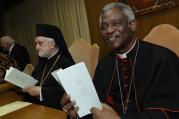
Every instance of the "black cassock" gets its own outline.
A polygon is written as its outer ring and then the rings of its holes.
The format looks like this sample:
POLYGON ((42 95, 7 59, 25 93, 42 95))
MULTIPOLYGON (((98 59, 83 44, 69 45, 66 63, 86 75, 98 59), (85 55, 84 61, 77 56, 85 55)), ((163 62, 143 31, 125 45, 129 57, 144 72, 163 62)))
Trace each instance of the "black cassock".
POLYGON ((41 58, 40 57, 39 62, 34 71, 32 74, 33 77, 39 81, 37 85, 38 87, 42 81, 43 82, 42 86, 42 90, 41 90, 43 101, 40 101, 40 97, 39 96, 37 97, 30 96, 29 94, 25 94, 24 99, 25 101, 29 101, 35 103, 40 104, 54 108, 56 108, 61 109, 60 102, 60 100, 64 93, 64 91, 63 89, 59 84, 50 73, 56 70, 61 68, 63 69, 68 67, 74 64, 74 63, 71 59, 61 54, 61 56, 59 51, 57 54, 48 60, 46 59, 41 58), (59 60, 58 58, 59 56, 59 60), (57 59, 57 63, 56 61, 57 59), (55 66, 54 64, 55 62, 55 66), (44 83, 43 81, 44 79, 44 83))
MULTIPOLYGON (((179 70, 178 57, 174 53, 167 49, 144 41, 138 41, 133 48, 127 55, 128 58, 124 59, 119 59, 114 50, 110 53, 98 64, 93 81, 101 101, 107 103, 113 107, 118 113, 122 119, 179 119, 179 70), (132 76, 132 68, 134 68, 133 77, 132 76), (134 65, 135 55, 136 57, 135 67, 134 65), (131 80, 132 80, 131 90, 130 88, 131 80), (120 91, 119 82, 120 81, 121 89, 120 91), (118 68, 119 73, 116 72, 118 68), (119 79, 118 77, 117 73, 119 74, 119 79), (137 56, 136 55, 138 51, 137 56)), ((91 118, 89 115, 83 118, 91 118)))
POLYGON ((17 63, 20 70, 23 71, 26 65, 30 63, 31 63, 29 54, 28 53, 27 49, 23 46, 19 44, 15 44, 10 53, 10 55, 14 60, 15 58, 15 60, 17 63))

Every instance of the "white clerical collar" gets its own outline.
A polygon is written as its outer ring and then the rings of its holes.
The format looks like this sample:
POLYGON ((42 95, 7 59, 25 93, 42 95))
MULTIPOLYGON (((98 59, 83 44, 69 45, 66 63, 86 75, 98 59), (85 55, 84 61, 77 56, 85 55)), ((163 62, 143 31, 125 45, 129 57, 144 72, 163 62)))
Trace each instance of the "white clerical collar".
POLYGON ((15 44, 12 44, 10 48, 9 49, 9 56, 10 54, 11 50, 12 52, 12 48, 13 48, 15 44))
POLYGON ((118 54, 120 53, 116 54, 122 59, 128 58, 127 57, 127 53, 128 53, 133 49, 135 45, 137 40, 135 40, 135 41, 131 48, 126 52, 122 54, 118 54))

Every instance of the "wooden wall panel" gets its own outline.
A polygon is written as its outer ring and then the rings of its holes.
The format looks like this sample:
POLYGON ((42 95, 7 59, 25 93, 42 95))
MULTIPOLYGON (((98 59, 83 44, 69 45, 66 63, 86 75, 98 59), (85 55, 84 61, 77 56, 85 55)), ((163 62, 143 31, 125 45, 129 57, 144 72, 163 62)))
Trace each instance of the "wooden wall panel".
MULTIPOLYGON (((179 0, 177 0, 178 7, 177 7, 170 9, 161 10, 153 13, 146 14, 141 16, 137 16, 137 19, 136 17, 138 24, 137 33, 138 37, 142 39, 146 34, 148 34, 151 29, 155 26, 161 24, 171 24, 175 26, 179 29, 179 0)), ((100 11, 104 5, 110 2, 119 1, 117 0, 85 0, 86 7, 88 20, 89 24, 91 39, 92 43, 96 43, 99 45, 100 49, 100 58, 101 58, 111 50, 106 46, 102 40, 99 27, 99 15, 100 11)))
POLYGON ((2 37, 5 33, 3 20, 2 14, 0 14, 0 37, 2 37))
POLYGON ((164 10, 153 13, 148 14, 141 16, 139 16, 135 19, 137 19, 138 26, 137 27, 137 34, 139 38, 142 38, 149 33, 151 29, 157 25, 162 24, 171 24, 177 27, 178 29, 179 27, 179 7, 174 7, 176 8, 168 9, 164 10))

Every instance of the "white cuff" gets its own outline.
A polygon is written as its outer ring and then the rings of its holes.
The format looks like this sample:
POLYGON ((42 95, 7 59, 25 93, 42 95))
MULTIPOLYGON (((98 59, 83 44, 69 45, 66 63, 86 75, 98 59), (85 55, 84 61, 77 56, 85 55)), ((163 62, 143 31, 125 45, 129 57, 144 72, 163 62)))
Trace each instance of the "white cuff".
POLYGON ((41 93, 42 88, 41 87, 40 94, 40 101, 43 101, 42 92, 41 93))

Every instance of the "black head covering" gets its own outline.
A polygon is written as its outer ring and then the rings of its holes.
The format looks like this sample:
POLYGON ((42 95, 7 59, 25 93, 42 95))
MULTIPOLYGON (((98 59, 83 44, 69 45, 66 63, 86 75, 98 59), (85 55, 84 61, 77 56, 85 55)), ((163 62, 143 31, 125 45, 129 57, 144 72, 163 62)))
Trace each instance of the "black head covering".
POLYGON ((69 52, 63 36, 59 28, 55 26, 46 24, 36 24, 36 36, 41 36, 49 38, 53 38, 57 46, 62 53, 64 55, 71 59, 73 61, 74 61, 70 53, 69 52))

